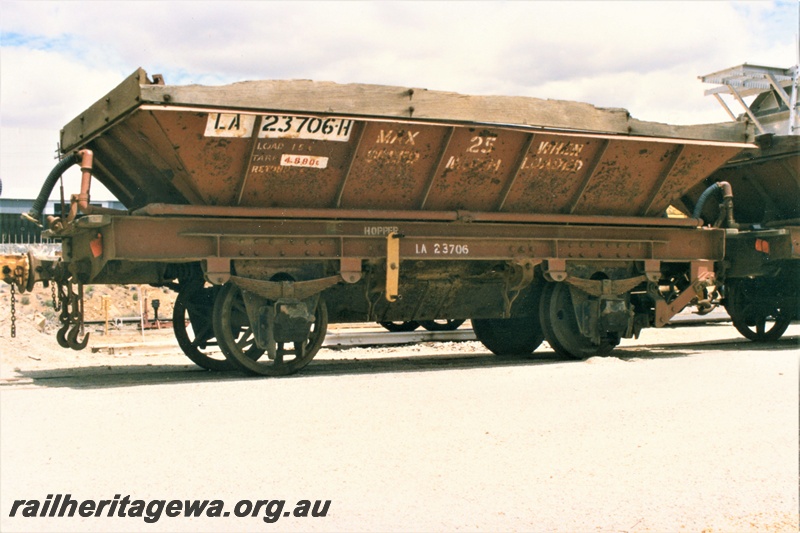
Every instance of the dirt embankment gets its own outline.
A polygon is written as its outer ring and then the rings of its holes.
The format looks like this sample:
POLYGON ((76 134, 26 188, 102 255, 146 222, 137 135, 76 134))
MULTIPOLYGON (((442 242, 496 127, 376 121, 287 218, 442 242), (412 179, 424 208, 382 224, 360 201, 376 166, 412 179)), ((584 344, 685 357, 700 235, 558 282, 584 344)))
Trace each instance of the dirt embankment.
MULTIPOLYGON (((0 363, 4 371, 11 370, 21 362, 30 363, 31 359, 53 361, 77 357, 90 351, 77 352, 60 347, 55 337, 60 325, 58 318, 59 312, 54 308, 52 290, 37 284, 33 292, 15 293, 15 321, 16 337, 11 338, 11 291, 9 285, 0 282, 0 363)), ((108 299, 109 336, 105 342, 112 338, 119 340, 137 337, 136 327, 128 321, 139 317, 146 308, 145 318, 153 321, 155 317, 151 301, 159 300, 158 319, 171 319, 176 293, 166 288, 158 288, 142 285, 91 285, 84 288, 84 298, 85 319, 88 323, 86 331, 92 333, 90 344, 104 341, 103 333, 106 314, 104 307, 104 296, 108 299), (120 327, 124 320, 129 327, 120 327)), ((167 327, 170 337, 172 327, 167 327)))
MULTIPOLYGON (((108 319, 112 322, 116 319, 138 317, 146 309, 146 316, 153 320, 154 314, 151 301, 159 300, 158 316, 163 319, 171 317, 176 294, 167 288, 159 288, 143 285, 89 285, 84 287, 85 311, 85 321, 101 321, 105 319, 103 304, 104 297, 108 297, 108 319)), ((38 323, 44 320, 46 328, 58 327, 58 312, 54 309, 52 289, 37 284, 33 291, 24 293, 16 292, 16 314, 18 320, 31 320, 38 323)), ((3 313, 1 320, 10 320, 10 285, 0 283, 0 309, 3 313)))

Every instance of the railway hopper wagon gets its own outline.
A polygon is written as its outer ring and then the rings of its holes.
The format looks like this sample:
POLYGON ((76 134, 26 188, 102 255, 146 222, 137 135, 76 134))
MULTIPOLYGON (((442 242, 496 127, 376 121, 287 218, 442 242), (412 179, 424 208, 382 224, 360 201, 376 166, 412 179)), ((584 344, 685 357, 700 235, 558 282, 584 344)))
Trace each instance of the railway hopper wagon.
POLYGON ((603 109, 580 103, 520 97, 471 96, 409 88, 296 81, 258 81, 219 86, 170 86, 140 70, 71 122, 61 132, 62 159, 47 178, 30 216, 41 220, 41 208, 66 167, 82 167, 82 185, 62 217, 47 217, 47 233, 62 241, 62 258, 56 262, 28 256, 6 271, 5 279, 26 290, 38 281, 57 283, 61 304, 60 344, 74 348, 85 346, 81 297, 84 284, 148 283, 178 290, 173 326, 180 345, 190 358, 209 370, 234 367, 256 375, 285 375, 306 366, 321 346, 329 322, 399 322, 470 319, 478 339, 495 354, 531 354, 545 338, 559 354, 576 359, 609 352, 623 338, 635 337, 644 327, 661 326, 688 304, 706 310, 715 298, 716 266, 724 259, 726 229, 706 227, 698 217, 668 218, 664 211, 751 143, 753 128, 744 122, 691 126, 672 126, 635 120, 624 109, 603 109), (91 179, 99 180, 128 208, 122 213, 93 207, 90 201, 91 179))
POLYGON ((797 113, 798 67, 780 68, 744 64, 700 77, 703 82, 716 85, 706 93, 717 97, 732 118, 735 118, 725 100, 740 103, 744 111, 736 120, 752 123, 756 129, 757 147, 744 150, 688 192, 676 205, 683 205, 686 213, 727 230, 726 260, 718 273, 723 280, 724 304, 737 330, 749 339, 756 341, 773 341, 780 338, 793 320, 800 318, 800 126, 797 113), (744 98, 753 100, 746 105, 744 98))

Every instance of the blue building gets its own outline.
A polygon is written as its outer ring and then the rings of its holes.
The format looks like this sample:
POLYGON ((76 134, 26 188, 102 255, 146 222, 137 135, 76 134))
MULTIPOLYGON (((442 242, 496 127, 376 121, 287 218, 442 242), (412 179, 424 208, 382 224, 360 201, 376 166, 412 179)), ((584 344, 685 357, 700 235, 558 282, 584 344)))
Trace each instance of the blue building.
MULTIPOLYGON (((25 244, 49 242, 47 239, 43 240, 41 236, 42 228, 31 222, 21 218, 22 214, 27 212, 33 207, 34 199, 14 199, 0 198, 0 244, 25 244)), ((44 215, 59 215, 61 211, 61 200, 52 200, 47 203, 44 211, 44 215)), ((125 209, 122 203, 115 201, 93 201, 92 205, 118 209, 125 209)), ((65 207, 69 209, 68 202, 65 207)))

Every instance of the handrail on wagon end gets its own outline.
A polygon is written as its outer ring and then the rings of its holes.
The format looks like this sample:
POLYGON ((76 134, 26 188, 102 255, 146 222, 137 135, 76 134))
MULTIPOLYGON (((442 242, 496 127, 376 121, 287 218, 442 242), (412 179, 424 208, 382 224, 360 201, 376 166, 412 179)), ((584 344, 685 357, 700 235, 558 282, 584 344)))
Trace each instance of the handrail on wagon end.
POLYGON ((740 104, 749 118, 758 129, 761 134, 767 133, 767 129, 759 120, 759 116, 743 98, 768 92, 773 92, 776 96, 789 110, 786 135, 800 135, 800 126, 798 122, 798 94, 800 83, 800 64, 787 69, 746 64, 698 77, 702 82, 707 83, 719 84, 719 86, 705 91, 705 95, 713 95, 732 120, 736 122, 737 118, 722 98, 720 94, 730 94, 740 104))

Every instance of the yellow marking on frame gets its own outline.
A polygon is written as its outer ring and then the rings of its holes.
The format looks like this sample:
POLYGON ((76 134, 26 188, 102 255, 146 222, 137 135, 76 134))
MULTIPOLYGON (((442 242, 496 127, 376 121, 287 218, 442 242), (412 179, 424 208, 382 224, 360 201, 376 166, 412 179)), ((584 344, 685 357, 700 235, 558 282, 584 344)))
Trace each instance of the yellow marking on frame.
POLYGON ((386 273, 386 289, 385 293, 386 299, 390 302, 395 302, 399 296, 399 277, 400 255, 400 239, 397 233, 393 232, 387 235, 387 250, 386 273))

